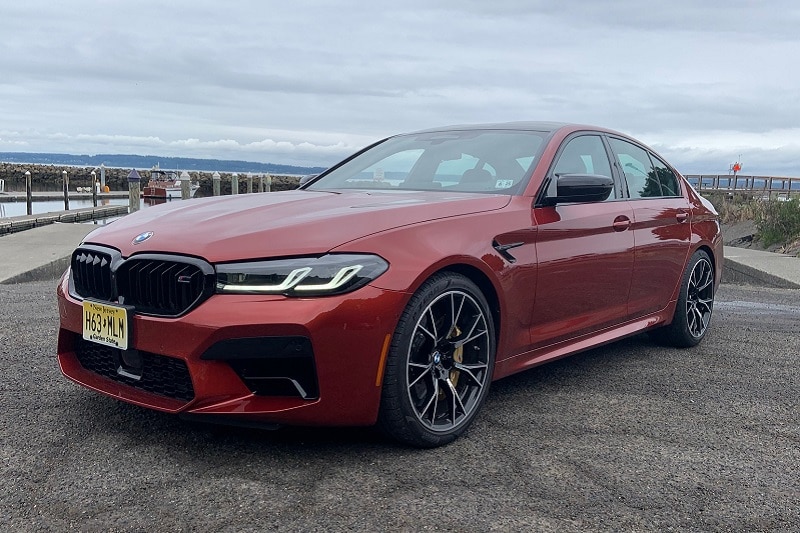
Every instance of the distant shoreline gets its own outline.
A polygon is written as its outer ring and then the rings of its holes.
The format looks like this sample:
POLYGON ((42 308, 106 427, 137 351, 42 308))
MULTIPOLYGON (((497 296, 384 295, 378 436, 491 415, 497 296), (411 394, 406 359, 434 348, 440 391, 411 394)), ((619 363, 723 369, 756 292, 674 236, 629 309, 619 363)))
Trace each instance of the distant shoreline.
POLYGON ((316 166, 308 167, 304 166, 232 160, 174 157, 166 157, 151 155, 113 154, 82 155, 50 153, 0 152, 0 166, 9 165, 37 165, 76 168, 99 168, 103 165, 107 168, 147 170, 151 169, 156 165, 163 169, 195 172, 262 173, 293 175, 318 174, 326 168, 316 166))

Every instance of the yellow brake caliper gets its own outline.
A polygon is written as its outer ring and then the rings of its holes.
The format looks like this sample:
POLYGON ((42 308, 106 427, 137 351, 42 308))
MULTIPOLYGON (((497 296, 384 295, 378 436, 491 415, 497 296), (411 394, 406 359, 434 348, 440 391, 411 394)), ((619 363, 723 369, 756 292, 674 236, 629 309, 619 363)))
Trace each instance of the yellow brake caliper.
MULTIPOLYGON (((459 364, 463 362, 463 352, 464 350, 463 345, 455 349, 453 355, 453 360, 459 364)), ((457 386, 459 377, 461 372, 455 369, 451 369, 450 374, 450 378, 455 388, 457 386)), ((452 338, 460 336, 462 332, 457 326, 454 326, 448 338, 452 338)))
MULTIPOLYGON (((458 363, 463 363, 463 345, 454 350, 453 355, 453 360, 458 363)), ((449 375, 453 387, 457 386, 460 373, 461 372, 455 369, 451 369, 449 375)), ((456 326, 454 326, 447 338, 450 339, 461 335, 461 330, 456 326)), ((440 387, 438 394, 438 399, 442 401, 445 397, 445 390, 440 387)))

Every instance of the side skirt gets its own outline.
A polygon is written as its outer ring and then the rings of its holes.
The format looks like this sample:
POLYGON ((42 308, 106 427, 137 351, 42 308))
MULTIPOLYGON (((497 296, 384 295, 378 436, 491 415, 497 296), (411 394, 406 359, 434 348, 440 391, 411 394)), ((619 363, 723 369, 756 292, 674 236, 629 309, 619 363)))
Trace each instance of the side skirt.
POLYGON ((627 322, 621 325, 612 327, 555 344, 539 348, 510 357, 496 363, 493 378, 495 380, 559 359, 632 336, 657 326, 666 325, 671 321, 677 301, 673 301, 664 309, 656 313, 627 322))

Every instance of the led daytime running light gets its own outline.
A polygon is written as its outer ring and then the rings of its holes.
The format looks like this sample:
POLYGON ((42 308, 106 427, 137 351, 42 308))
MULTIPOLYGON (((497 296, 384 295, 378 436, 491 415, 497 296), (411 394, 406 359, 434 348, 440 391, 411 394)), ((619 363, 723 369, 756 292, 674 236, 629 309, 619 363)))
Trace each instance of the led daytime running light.
POLYGON ((217 284, 220 291, 234 292, 245 291, 251 292, 278 293, 291 289, 296 285, 312 271, 312 267, 306 267, 294 270, 286 277, 282 283, 275 285, 243 285, 217 284))
POLYGON ((327 291, 334 290, 345 284, 359 272, 364 267, 361 265, 353 265, 340 269, 337 273, 328 283, 313 285, 298 285, 293 288, 297 291, 327 291))
POLYGON ((309 297, 342 294, 359 289, 385 272, 388 268, 388 263, 379 256, 371 254, 331 254, 318 257, 302 257, 220 264, 216 265, 217 277, 216 289, 218 293, 233 294, 279 294, 291 297, 309 297))

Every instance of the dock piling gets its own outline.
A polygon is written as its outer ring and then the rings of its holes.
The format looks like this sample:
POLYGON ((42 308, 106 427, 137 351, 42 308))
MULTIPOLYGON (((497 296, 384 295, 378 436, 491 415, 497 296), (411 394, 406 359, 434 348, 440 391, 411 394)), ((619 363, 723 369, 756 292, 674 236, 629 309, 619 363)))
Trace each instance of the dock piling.
POLYGON ((68 172, 65 170, 63 170, 62 173, 63 192, 64 198, 64 202, 65 210, 69 212, 69 181, 68 172))
POLYGON ((135 168, 128 174, 129 194, 129 214, 139 210, 140 204, 140 183, 141 179, 135 168))
POLYGON ((25 171, 26 189, 26 195, 27 211, 27 215, 32 215, 32 180, 30 171, 25 171))
POLYGON ((191 184, 191 180, 190 176, 187 171, 183 170, 180 176, 179 180, 181 184, 181 196, 182 200, 187 200, 191 198, 191 190, 190 188, 191 184))
POLYGON ((94 208, 97 207, 98 199, 98 194, 100 186, 99 182, 97 181, 96 172, 92 169, 91 176, 92 198, 94 208))
POLYGON ((212 175, 212 192, 213 196, 220 196, 221 175, 216 170, 212 175))

